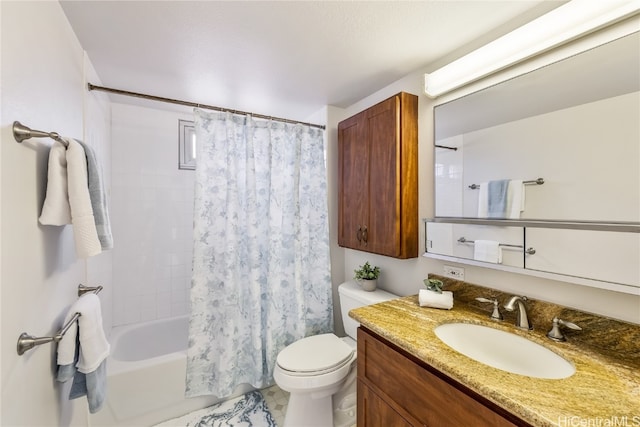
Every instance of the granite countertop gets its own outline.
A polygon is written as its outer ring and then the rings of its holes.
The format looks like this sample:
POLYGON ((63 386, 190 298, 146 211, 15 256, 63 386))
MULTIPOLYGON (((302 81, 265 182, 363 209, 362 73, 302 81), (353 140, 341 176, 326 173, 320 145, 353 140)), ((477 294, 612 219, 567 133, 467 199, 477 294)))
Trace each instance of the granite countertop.
MULTIPOLYGON (((518 330, 510 317, 501 322, 492 321, 488 315, 492 307, 487 307, 487 311, 473 305, 471 297, 475 294, 487 297, 491 290, 455 282, 445 288, 454 291, 455 301, 453 310, 441 310, 419 306, 417 295, 406 297, 352 310, 348 313, 365 327, 534 426, 611 425, 640 426, 640 366, 638 333, 640 326, 613 321, 617 325, 599 333, 592 333, 587 337, 592 341, 602 337, 607 342, 620 326, 623 331, 619 337, 613 337, 620 347, 613 350, 605 344, 605 350, 599 351, 594 343, 585 344, 577 339, 578 333, 567 334, 567 342, 554 342, 546 337, 547 327, 541 318, 533 319, 534 331, 518 330), (520 335, 546 347, 570 361, 576 368, 575 374, 565 379, 539 379, 511 373, 488 366, 467 357, 447 346, 434 334, 434 328, 441 324, 462 322, 488 326, 520 335), (458 301, 458 294, 465 297, 463 301, 458 301), (471 287, 477 292, 468 292, 471 287)), ((601 317, 591 315, 592 321, 583 313, 571 310, 585 329, 602 325, 601 317)), ((571 314, 565 311, 563 319, 573 321, 571 314)), ((549 315, 548 310, 538 310, 539 314, 549 315)), ((495 291, 489 297, 497 297, 495 291)), ((551 318, 545 321, 549 326, 551 318)))

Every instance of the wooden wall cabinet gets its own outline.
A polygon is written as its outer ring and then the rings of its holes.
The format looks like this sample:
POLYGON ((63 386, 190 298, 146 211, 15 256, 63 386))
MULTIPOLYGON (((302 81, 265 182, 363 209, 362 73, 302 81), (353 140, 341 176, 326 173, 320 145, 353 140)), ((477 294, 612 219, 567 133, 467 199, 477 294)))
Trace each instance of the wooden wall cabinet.
POLYGON ((339 229, 338 242, 340 246, 398 258, 413 258, 418 256, 418 116, 418 96, 402 92, 363 111, 339 123, 338 128, 339 160, 339 229))
POLYGON ((530 425, 468 389, 423 362, 416 359, 360 326, 358 330, 357 345, 358 356, 357 409, 357 427, 419 426, 439 427, 444 426, 486 426, 499 427, 530 426, 530 425))

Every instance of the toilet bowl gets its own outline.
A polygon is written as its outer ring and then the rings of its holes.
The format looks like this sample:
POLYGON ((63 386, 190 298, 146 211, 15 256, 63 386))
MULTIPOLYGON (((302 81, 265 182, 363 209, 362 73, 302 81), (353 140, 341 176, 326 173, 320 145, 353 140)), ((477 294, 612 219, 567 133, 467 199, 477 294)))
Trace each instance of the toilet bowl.
POLYGON ((355 349, 333 334, 323 334, 305 338, 294 343, 282 350, 277 357, 277 362, 274 372, 274 379, 280 388, 290 393, 284 424, 285 427, 333 426, 332 396, 341 389, 345 380, 351 371, 355 370, 356 353, 355 349))
POLYGON ((398 296, 379 290, 371 292, 362 290, 356 282, 351 281, 338 286, 344 326, 348 336, 340 338, 330 333, 307 337, 290 344, 278 354, 273 379, 280 388, 290 393, 287 409, 283 427, 347 427, 355 424, 356 406, 356 332, 358 323, 349 317, 348 313, 351 309, 395 298, 398 296))

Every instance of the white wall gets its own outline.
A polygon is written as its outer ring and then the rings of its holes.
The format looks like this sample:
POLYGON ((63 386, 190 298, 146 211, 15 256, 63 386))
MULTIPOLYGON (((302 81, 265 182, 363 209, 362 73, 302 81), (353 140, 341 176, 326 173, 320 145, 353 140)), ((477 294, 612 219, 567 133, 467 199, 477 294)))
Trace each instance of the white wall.
POLYGON ((113 189, 112 222, 114 237, 118 244, 113 251, 113 265, 114 299, 113 304, 114 326, 187 314, 192 264, 192 239, 194 170, 178 170, 178 119, 193 120, 193 115, 137 106, 113 103, 112 108, 112 159, 113 189))
MULTIPOLYGON (((466 281, 533 298, 552 302, 586 311, 640 324, 640 297, 562 282, 532 277, 467 265, 458 265, 465 268, 466 281)), ((340 117, 332 117, 333 121, 328 122, 328 129, 335 127, 340 120, 351 116, 399 92, 404 91, 419 95, 419 218, 433 217, 434 212, 433 133, 433 107, 437 103, 423 95, 423 73, 429 70, 423 70, 409 75, 401 79, 345 109, 340 117)), ((344 248, 344 278, 348 279, 353 276, 353 270, 366 261, 381 267, 382 273, 379 282, 380 287, 401 296, 415 294, 423 286, 422 281, 428 273, 443 274, 443 264, 457 264, 431 259, 419 258, 407 260, 400 260, 344 248)), ((482 82, 448 95, 436 102, 444 102, 478 89, 482 82)), ((420 252, 424 251, 424 228, 420 227, 420 252)), ((337 205, 331 209, 332 218, 337 218, 337 205)), ((337 137, 329 141, 329 146, 337 146, 337 137)), ((628 22, 624 22, 615 28, 628 28, 628 22)), ((332 192, 338 192, 336 182, 330 187, 332 192)), ((574 43, 578 46, 585 45, 585 39, 574 43)), ((337 238, 332 241, 332 248, 337 248, 337 238)), ((330 165, 328 170, 335 170, 335 166, 330 165)), ((495 81, 498 77, 493 77, 489 80, 495 81)), ((506 74, 513 71, 507 69, 506 74)), ((549 55, 556 55, 555 51, 549 55)))
MULTIPOLYGON (((544 186, 526 186, 526 205, 521 217, 529 219, 596 221, 640 221, 640 127, 637 122, 640 115, 640 92, 632 92, 473 131, 458 136, 464 142, 464 178, 454 193, 463 197, 463 209, 452 216, 475 217, 478 211, 478 191, 469 191, 467 187, 471 184, 510 177, 528 180, 544 176, 544 186), (504 162, 505 157, 515 161, 504 162)), ((437 206, 446 205, 438 200, 437 206)), ((438 150, 438 160, 443 150, 438 150)))
MULTIPOLYGON (((48 426, 87 425, 87 407, 85 399, 67 401, 69 384, 62 386, 54 381, 55 365, 55 345, 40 346, 19 357, 16 352, 16 340, 22 331, 39 336, 48 336, 57 332, 70 305, 75 301, 78 283, 93 284, 88 278, 109 279, 109 255, 100 255, 88 264, 76 258, 71 227, 39 226, 38 217, 44 199, 49 141, 45 139, 33 139, 19 144, 12 138, 11 125, 16 119, 33 128, 56 131, 63 135, 84 138, 102 154, 108 152, 108 109, 103 98, 85 91, 84 71, 91 73, 91 67, 58 2, 4 2, 0 3, 1 29, 1 140, 0 144, 1 162, 0 246, 1 250, 0 294, 1 306, 1 406, 0 424, 4 426, 48 426)), ((108 155, 102 167, 110 169, 108 155)), ((110 284, 103 281, 107 297, 110 284)))
MULTIPOLYGON (((84 125, 83 140, 93 148, 102 168, 102 175, 106 192, 110 217, 113 211, 112 203, 111 172, 112 167, 111 152, 111 103, 106 94, 95 91, 90 92, 84 91, 84 112, 83 119, 84 125)), ((113 297, 113 250, 108 250, 99 255, 86 259, 86 284, 91 286, 102 285, 104 289, 100 294, 102 304, 103 326, 108 335, 113 325, 112 303, 113 297)), ((98 85, 103 84, 85 52, 84 59, 84 71, 85 79, 83 87, 89 82, 98 85)), ((114 243, 115 248, 119 245, 117 238, 114 243)))

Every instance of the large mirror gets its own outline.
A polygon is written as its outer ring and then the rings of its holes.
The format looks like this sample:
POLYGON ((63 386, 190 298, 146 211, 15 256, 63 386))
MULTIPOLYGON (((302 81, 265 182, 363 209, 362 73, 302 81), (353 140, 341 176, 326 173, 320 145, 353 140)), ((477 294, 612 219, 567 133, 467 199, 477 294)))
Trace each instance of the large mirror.
POLYGON ((461 218, 507 218, 528 221, 578 221, 606 223, 631 223, 637 225, 640 221, 640 35, 635 33, 456 100, 435 107, 435 149, 436 217, 461 218), (490 212, 497 202, 505 204, 506 185, 517 192, 508 195, 509 202, 518 201, 518 206, 498 206, 505 214, 487 214, 487 202, 490 212), (494 196, 496 191, 502 191, 502 202, 494 196))
POLYGON ((435 164, 436 218, 426 223, 425 256, 570 282, 638 295, 640 291, 640 273, 637 262, 640 257, 640 34, 634 33, 507 81, 435 107, 435 164), (498 246, 500 256, 486 259, 478 249, 478 240, 498 246))

